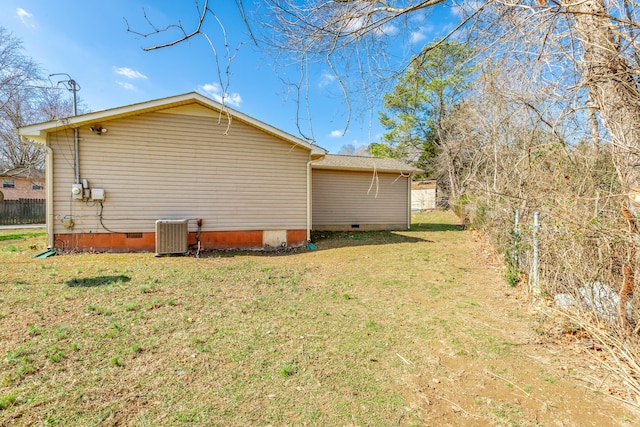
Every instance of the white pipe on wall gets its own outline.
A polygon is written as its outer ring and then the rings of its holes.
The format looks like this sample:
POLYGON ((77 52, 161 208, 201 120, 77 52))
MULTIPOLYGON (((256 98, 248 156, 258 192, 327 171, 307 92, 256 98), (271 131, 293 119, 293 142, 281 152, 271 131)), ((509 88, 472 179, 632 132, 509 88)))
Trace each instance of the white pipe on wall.
POLYGON ((46 152, 45 160, 46 174, 46 228, 48 240, 48 248, 50 249, 54 247, 54 232, 53 228, 54 224, 53 195, 53 149, 45 143, 41 143, 30 140, 24 136, 21 136, 21 139, 24 143, 35 146, 39 148, 44 148, 46 152))
POLYGON ((312 217, 312 179, 311 164, 316 161, 324 160, 324 156, 320 157, 320 158, 312 160, 310 159, 307 163, 307 207, 306 230, 306 238, 309 243, 311 239, 312 217))

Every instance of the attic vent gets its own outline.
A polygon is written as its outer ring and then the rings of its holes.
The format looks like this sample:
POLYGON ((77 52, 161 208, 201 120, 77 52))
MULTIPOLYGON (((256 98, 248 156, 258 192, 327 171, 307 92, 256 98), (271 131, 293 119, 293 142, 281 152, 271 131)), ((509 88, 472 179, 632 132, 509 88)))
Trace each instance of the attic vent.
POLYGON ((156 220, 156 252, 158 255, 173 254, 183 254, 187 252, 188 246, 188 220, 156 220))

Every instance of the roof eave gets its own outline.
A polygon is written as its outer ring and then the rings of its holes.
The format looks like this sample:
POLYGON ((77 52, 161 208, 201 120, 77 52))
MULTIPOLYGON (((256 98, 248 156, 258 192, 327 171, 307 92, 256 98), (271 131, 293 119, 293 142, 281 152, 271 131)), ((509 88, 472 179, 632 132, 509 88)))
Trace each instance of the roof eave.
POLYGON ((47 132, 45 131, 38 131, 38 130, 31 132, 24 132, 21 130, 26 128, 20 128, 15 130, 15 133, 20 136, 25 137, 32 140, 43 144, 46 143, 47 137, 47 132))
POLYGON ((318 159, 322 158, 327 155, 328 151, 319 146, 313 145, 311 151, 311 158, 315 160, 318 159))
POLYGON ((366 167, 359 167, 337 166, 312 164, 313 169, 335 170, 350 171, 356 171, 365 172, 374 170, 378 172, 385 173, 394 173, 405 174, 410 173, 410 174, 422 172, 421 170, 415 169, 409 169, 405 170, 401 169, 397 169, 366 167))
POLYGON ((94 123, 103 120, 111 120, 124 117, 195 103, 221 111, 227 111, 232 117, 298 146, 302 147, 310 151, 312 155, 324 156, 329 152, 322 148, 265 123, 195 92, 129 105, 71 117, 27 126, 16 129, 17 134, 39 142, 46 143, 48 133, 61 129, 76 128, 94 123))

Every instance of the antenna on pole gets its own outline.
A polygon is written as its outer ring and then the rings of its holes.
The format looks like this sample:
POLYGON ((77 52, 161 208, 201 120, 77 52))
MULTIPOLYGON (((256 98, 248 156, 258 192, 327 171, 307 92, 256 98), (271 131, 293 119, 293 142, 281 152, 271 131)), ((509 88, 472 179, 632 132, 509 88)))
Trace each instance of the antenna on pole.
MULTIPOLYGON (((73 102, 74 116, 77 116, 77 92, 81 89, 77 82, 67 73, 55 73, 49 75, 49 81, 53 84, 51 77, 56 76, 65 76, 69 79, 65 80, 60 80, 56 83, 56 87, 61 84, 73 93, 73 102)), ((75 183, 80 184, 79 152, 79 134, 78 127, 74 127, 74 155, 75 183)))
POLYGON ((56 86, 61 84, 67 88, 67 89, 73 93, 73 100, 74 116, 78 115, 77 114, 77 93, 81 88, 79 84, 67 73, 55 73, 48 76, 51 83, 54 84, 50 77, 57 76, 65 76, 69 79, 65 80, 60 80, 56 82, 56 86))

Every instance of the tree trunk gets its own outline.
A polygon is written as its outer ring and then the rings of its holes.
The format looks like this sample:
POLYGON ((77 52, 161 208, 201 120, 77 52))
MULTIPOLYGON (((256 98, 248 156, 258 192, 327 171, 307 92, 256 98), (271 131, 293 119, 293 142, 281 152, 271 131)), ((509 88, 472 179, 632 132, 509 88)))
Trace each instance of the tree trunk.
MULTIPOLYGON (((603 124, 610 135, 614 161, 623 195, 629 195, 632 188, 640 187, 640 150, 640 91, 634 77, 633 70, 621 52, 613 32, 613 22, 607 16, 604 0, 586 0, 567 6, 567 10, 571 13, 575 22, 575 29, 580 36, 583 52, 584 81, 599 110, 603 124)), ((622 215, 627 223, 629 232, 627 254, 623 270, 623 278, 620 293, 620 320, 624 329, 629 328, 626 313, 626 301, 633 290, 636 265, 635 237, 637 233, 635 214, 626 208, 633 205, 627 198, 623 203, 622 215)))
POLYGON ((599 147, 600 135, 599 126, 597 116, 596 108, 596 104, 592 97, 593 96, 589 96, 588 105, 587 103, 588 112, 588 116, 589 120, 592 143, 594 147, 599 147))

